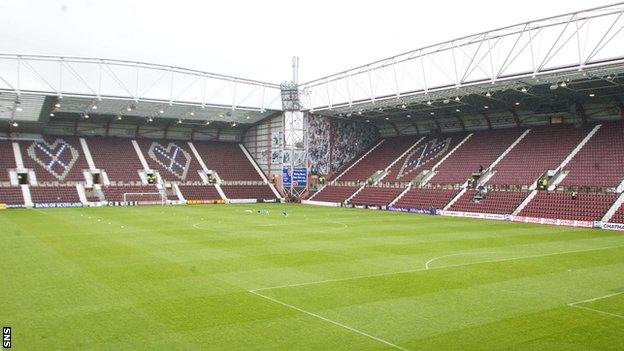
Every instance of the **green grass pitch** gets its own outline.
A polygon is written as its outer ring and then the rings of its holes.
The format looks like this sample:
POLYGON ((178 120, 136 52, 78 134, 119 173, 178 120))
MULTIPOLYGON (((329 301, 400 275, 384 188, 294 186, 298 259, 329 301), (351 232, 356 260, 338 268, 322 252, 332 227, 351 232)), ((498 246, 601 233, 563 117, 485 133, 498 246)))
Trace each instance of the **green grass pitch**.
POLYGON ((12 327, 13 350, 23 350, 476 350, 624 350, 624 237, 622 233, 349 209, 338 209, 296 205, 257 205, 56 209, 1 211, 0 220, 2 271, 0 294, 0 323, 12 327), (269 209, 269 215, 257 214, 258 209, 269 209), (287 208, 288 218, 279 214, 287 208))

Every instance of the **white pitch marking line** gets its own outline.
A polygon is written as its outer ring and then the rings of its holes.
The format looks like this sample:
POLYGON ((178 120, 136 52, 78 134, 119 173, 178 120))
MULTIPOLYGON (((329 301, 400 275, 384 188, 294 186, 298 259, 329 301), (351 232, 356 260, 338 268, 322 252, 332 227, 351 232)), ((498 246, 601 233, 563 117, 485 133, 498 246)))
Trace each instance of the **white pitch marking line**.
POLYGON ((592 302, 616 296, 623 294, 624 294, 624 290, 623 292, 614 293, 599 297, 589 299, 575 302, 570 303, 567 305, 574 305, 592 302))
POLYGON ((332 279, 310 282, 299 283, 253 289, 251 292, 256 292, 265 290, 269 290, 281 288, 298 287, 303 286, 346 281, 385 276, 419 272, 429 270, 433 270, 468 266, 486 263, 494 263, 511 261, 535 258, 554 256, 568 254, 586 252, 598 251, 624 247, 624 244, 599 248, 580 250, 575 250, 560 252, 545 254, 517 257, 504 259, 492 260, 487 260, 468 263, 435 267, 429 268, 431 269, 424 268, 395 272, 391 272, 375 274, 355 276, 346 278, 342 278, 332 279))
POLYGON ((598 313, 622 319, 624 319, 624 315, 621 315, 608 312, 600 310, 578 305, 568 304, 569 307, 577 308, 595 312, 598 313))
POLYGON ((571 307, 582 309, 610 316, 622 319, 624 319, 624 315, 621 315, 588 307, 584 306, 580 306, 581 304, 593 302, 604 299, 624 294, 624 292, 617 292, 619 293, 614 293, 603 296, 598 297, 580 301, 570 303, 566 304, 571 307))
POLYGON ((333 320, 327 318, 312 312, 307 311, 297 307, 273 298, 261 294, 256 291, 250 290, 249 292, 255 295, 265 299, 289 308, 322 320, 366 337, 373 340, 403 351, 410 351, 410 350, 390 342, 374 336, 349 326, 333 320))
POLYGON ((461 253, 456 253, 437 257, 433 258, 425 263, 425 269, 428 270, 430 269, 430 264, 433 262, 444 258, 458 256, 467 255, 488 254, 497 254, 494 252, 465 252, 461 253))

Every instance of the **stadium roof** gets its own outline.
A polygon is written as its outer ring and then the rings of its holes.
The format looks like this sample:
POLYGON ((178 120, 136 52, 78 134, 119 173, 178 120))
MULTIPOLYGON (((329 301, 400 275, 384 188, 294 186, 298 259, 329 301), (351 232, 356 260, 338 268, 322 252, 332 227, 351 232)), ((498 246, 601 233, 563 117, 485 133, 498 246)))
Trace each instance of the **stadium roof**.
MULTIPOLYGON (((624 74, 624 2, 611 5, 565 14, 488 31, 417 49, 298 85, 306 110, 325 115, 360 120, 380 121, 408 117, 436 118, 440 115, 477 114, 487 110, 511 111, 518 106, 535 111, 550 106, 569 106, 592 96, 619 102, 623 95, 621 79, 624 74)), ((145 121, 163 121, 167 125, 172 121, 195 124, 205 123, 250 125, 281 111, 280 88, 278 84, 175 67, 128 61, 71 57, 0 54, 0 119, 30 123, 46 123, 50 117, 67 119, 112 118, 145 121)))
POLYGON ((624 32, 623 3, 611 5, 523 23, 476 34, 414 50, 305 83, 301 85, 306 97, 305 105, 312 111, 335 116, 364 113, 398 105, 434 103, 474 94, 483 94, 527 88, 537 85, 573 82, 585 87, 594 86, 596 79, 611 77, 609 85, 617 85, 624 66, 624 32))

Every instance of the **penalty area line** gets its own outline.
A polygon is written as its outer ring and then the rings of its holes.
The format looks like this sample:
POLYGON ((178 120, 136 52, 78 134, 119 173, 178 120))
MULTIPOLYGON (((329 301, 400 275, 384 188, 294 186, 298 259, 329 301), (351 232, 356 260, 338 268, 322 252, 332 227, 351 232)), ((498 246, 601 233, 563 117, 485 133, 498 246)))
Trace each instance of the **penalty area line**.
POLYGON ((415 269, 400 271, 355 276, 343 278, 330 279, 317 281, 290 284, 252 289, 251 292, 255 292, 283 288, 297 287, 329 283, 349 281, 369 278, 380 277, 436 270, 471 266, 480 264, 508 262, 536 258, 548 257, 561 255, 599 251, 613 249, 624 247, 624 244, 612 246, 588 249, 564 251, 560 252, 515 257, 500 259, 495 259, 471 262, 469 263, 439 266, 429 268, 427 267, 415 269))
POLYGON ((568 306, 573 308, 577 308, 602 314, 621 319, 624 319, 624 315, 621 315, 604 311, 587 307, 573 304, 568 304, 568 306))
POLYGON ((606 315, 622 319, 624 319, 624 315, 617 314, 605 311, 584 306, 581 306, 582 304, 589 303, 612 297, 618 296, 624 294, 624 290, 623 292, 619 292, 606 295, 594 298, 568 303, 567 306, 586 310, 606 315))
POLYGON ((608 298, 624 294, 624 290, 623 292, 619 292, 606 295, 594 298, 592 298, 580 301, 570 303, 567 305, 574 305, 592 302, 608 298))
POLYGON ((365 337, 376 341, 399 350, 404 351, 412 351, 403 347, 390 342, 362 331, 339 322, 335 321, 312 312, 308 311, 287 303, 270 297, 265 295, 261 294, 254 290, 249 290, 248 292, 255 295, 272 302, 297 311, 316 318, 326 322, 350 331, 365 337))

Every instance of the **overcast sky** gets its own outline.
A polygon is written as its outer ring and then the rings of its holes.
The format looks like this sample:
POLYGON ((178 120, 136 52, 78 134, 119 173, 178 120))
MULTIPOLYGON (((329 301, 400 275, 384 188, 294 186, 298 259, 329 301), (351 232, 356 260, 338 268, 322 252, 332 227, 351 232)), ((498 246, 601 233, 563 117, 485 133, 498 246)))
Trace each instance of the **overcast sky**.
POLYGON ((490 29, 544 17, 607 4, 615 2, 602 0, 538 0, 506 1, 500 0, 432 1, 364 0, 354 1, 322 0, 307 1, 281 0, 222 0, 218 1, 186 0, 164 1, 156 0, 0 0, 0 53, 44 54, 123 59, 178 66, 278 83, 291 79, 290 58, 295 55, 301 59, 300 81, 306 81, 419 47, 490 29))

